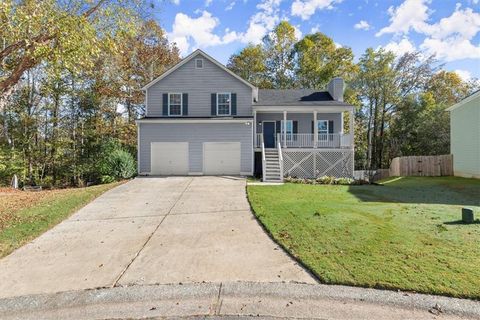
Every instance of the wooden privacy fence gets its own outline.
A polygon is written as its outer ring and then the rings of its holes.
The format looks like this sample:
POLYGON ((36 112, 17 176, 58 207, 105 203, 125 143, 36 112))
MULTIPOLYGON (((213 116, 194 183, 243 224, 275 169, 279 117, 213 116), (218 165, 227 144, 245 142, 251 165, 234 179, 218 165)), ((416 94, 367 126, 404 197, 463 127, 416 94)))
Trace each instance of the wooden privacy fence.
POLYGON ((398 157, 393 159, 390 166, 390 176, 449 176, 453 175, 453 155, 439 155, 437 156, 418 156, 398 157))

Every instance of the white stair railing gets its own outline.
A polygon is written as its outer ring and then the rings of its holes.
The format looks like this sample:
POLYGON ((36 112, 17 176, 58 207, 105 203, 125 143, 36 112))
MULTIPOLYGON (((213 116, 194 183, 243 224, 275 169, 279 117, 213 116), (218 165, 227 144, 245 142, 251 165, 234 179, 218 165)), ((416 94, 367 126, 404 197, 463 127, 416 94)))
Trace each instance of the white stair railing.
POLYGON ((262 181, 265 182, 266 180, 266 163, 265 148, 264 144, 263 135, 260 138, 261 143, 262 157, 262 181))
POLYGON ((279 159, 280 175, 280 180, 282 183, 284 178, 283 161, 283 157, 282 152, 281 143, 279 140, 277 143, 278 159, 279 159))

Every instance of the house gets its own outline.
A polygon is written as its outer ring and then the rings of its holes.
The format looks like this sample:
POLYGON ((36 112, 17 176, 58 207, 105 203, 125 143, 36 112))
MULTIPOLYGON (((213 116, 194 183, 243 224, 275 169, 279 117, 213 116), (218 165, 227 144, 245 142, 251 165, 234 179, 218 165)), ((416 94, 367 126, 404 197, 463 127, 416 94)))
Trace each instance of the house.
POLYGON ((446 110, 450 112, 451 150, 453 157, 453 168, 455 176, 480 178, 480 89, 446 110))
POLYGON ((280 181, 286 176, 311 178, 327 175, 341 177, 353 177, 354 158, 353 130, 344 131, 344 114, 349 114, 349 128, 353 128, 353 106, 343 102, 344 81, 338 77, 331 81, 327 91, 317 92, 313 90, 260 90, 235 74, 201 50, 196 50, 176 65, 148 84, 143 89, 146 95, 146 116, 138 121, 138 170, 140 175, 250 175, 264 173, 264 181, 280 181))

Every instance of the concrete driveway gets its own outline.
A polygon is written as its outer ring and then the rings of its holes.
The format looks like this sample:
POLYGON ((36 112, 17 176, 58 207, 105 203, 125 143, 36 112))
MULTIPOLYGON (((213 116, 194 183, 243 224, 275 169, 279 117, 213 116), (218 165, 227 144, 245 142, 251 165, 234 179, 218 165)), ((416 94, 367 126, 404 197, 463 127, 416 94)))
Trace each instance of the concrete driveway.
POLYGON ((273 243, 254 219, 246 198, 244 179, 224 177, 154 177, 148 178, 138 178, 105 193, 69 218, 41 236, 0 261, 0 298, 22 295, 134 284, 168 284, 172 283, 249 281, 270 282, 296 282, 315 283, 314 279, 273 243))

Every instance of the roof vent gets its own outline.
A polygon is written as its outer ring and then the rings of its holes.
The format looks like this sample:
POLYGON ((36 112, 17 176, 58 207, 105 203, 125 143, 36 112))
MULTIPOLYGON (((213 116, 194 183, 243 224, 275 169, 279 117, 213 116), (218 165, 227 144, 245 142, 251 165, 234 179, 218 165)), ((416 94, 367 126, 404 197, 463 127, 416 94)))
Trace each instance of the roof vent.
POLYGON ((328 91, 334 100, 338 101, 343 102, 344 89, 345 87, 343 78, 337 77, 331 80, 328 85, 328 91))

